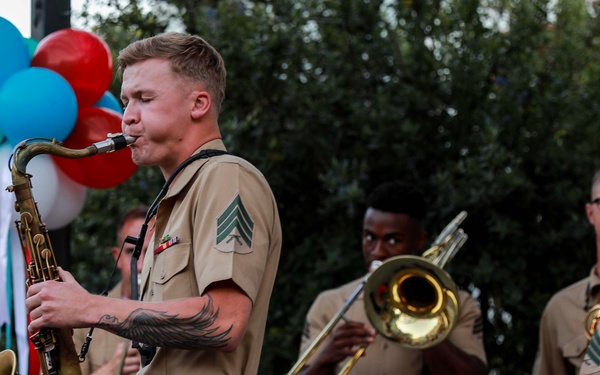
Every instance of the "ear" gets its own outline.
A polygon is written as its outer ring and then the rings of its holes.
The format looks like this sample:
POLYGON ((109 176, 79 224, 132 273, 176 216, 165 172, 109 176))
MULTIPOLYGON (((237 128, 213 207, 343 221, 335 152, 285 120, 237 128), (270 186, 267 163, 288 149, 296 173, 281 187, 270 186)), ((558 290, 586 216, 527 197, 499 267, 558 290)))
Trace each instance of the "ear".
POLYGON ((116 261, 118 257, 119 253, 119 250, 121 250, 117 247, 113 247, 112 250, 112 254, 115 260, 116 261))
POLYGON ((204 91, 194 91, 192 94, 194 100, 192 109, 190 114, 191 114, 192 119, 197 120, 203 117, 210 110, 212 102, 211 103, 211 98, 208 92, 204 91))
POLYGON ((585 207, 586 215, 590 224, 594 225, 594 220, 596 220, 596 218, 594 216, 594 211, 593 213, 594 208, 594 204, 590 203, 586 203, 585 207))

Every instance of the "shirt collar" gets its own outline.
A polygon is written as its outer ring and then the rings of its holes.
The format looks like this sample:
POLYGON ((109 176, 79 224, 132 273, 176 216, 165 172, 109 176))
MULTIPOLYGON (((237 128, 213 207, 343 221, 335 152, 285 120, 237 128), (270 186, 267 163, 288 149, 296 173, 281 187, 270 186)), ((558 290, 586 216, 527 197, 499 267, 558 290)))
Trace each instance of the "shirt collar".
MULTIPOLYGON (((195 174, 198 169, 198 167, 207 161, 209 159, 202 159, 192 162, 189 167, 184 168, 180 173, 175 179, 170 188, 165 198, 173 196, 179 193, 187 184, 192 178, 195 174), (202 164, 196 164, 201 162, 202 164)), ((221 139, 215 139, 204 144, 197 149, 192 155, 195 155, 199 153, 203 150, 210 150, 208 149, 226 151, 225 146, 221 139)))
POLYGON ((594 289, 595 287, 600 286, 600 278, 596 273, 596 269, 597 265, 594 265, 591 270, 590 273, 590 289, 594 289))

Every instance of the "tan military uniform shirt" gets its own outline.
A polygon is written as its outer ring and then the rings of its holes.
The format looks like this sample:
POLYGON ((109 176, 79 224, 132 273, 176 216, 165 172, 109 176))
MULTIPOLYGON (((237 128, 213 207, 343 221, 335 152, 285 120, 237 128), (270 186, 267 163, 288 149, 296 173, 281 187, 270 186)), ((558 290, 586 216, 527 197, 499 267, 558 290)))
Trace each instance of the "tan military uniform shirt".
MULTIPOLYGON (((380 335, 376 335, 375 340, 366 350, 366 356, 360 358, 353 367, 352 373, 364 375, 422 375, 424 368, 421 350, 404 348, 385 338, 380 335)), ((483 363, 487 364, 487 359, 484 347, 483 339, 481 313, 472 297, 464 291, 459 291, 459 321, 447 339, 458 348, 464 352, 480 359, 483 363)), ((337 288, 322 292, 317 298, 308 312, 300 349, 302 355, 330 320, 345 303, 360 284, 362 278, 337 288)), ((348 320, 364 323, 369 323, 364 307, 362 292, 345 315, 348 320)), ((326 340, 308 362, 309 366, 318 356, 320 352, 327 344, 326 340)), ((343 361, 338 364, 335 374, 339 372, 347 361, 343 361)))
MULTIPOLYGON (((95 329, 92 335, 92 339, 85 361, 81 363, 82 375, 88 375, 97 370, 111 359, 115 351, 118 344, 122 342, 126 342, 130 345, 129 341, 102 329, 95 329)), ((79 353, 89 331, 89 327, 84 329, 75 329, 73 337, 76 352, 79 353)), ((119 282, 108 294, 108 298, 122 298, 121 287, 122 289, 122 282, 119 282)))
POLYGON ((584 332, 584 323, 587 313, 584 308, 593 306, 598 302, 600 279, 595 273, 595 265, 591 271, 589 276, 555 293, 547 304, 542 315, 540 323, 539 346, 533 370, 532 375, 557 375, 578 374, 587 347, 588 341, 584 332))
MULTIPOLYGON (((246 332, 240 345, 234 352, 228 353, 214 351, 186 350, 159 348, 152 362, 141 370, 140 374, 257 374, 267 316, 269 302, 277 270, 281 246, 281 230, 277 206, 269 185, 262 174, 247 161, 233 155, 223 155, 195 161, 183 170, 175 180, 165 197, 161 202, 157 213, 154 236, 149 245, 142 272, 142 301, 162 301, 189 297, 200 296, 211 283, 231 279, 251 298, 253 305, 246 332), (154 256, 153 251, 170 240, 177 239, 175 243, 154 256)), ((204 145, 199 149, 226 149, 220 140, 214 140, 204 145)))

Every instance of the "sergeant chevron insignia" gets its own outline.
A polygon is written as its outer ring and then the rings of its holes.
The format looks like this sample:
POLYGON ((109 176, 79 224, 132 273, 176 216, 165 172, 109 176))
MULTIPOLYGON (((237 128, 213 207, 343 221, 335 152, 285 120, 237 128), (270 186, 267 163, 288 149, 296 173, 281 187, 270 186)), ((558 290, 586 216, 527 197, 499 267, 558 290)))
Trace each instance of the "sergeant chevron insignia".
POLYGON ((217 227, 215 248, 220 251, 225 252, 235 252, 239 254, 246 254, 252 252, 252 247, 254 222, 245 208, 240 196, 238 194, 221 214, 217 217, 216 221, 217 227))

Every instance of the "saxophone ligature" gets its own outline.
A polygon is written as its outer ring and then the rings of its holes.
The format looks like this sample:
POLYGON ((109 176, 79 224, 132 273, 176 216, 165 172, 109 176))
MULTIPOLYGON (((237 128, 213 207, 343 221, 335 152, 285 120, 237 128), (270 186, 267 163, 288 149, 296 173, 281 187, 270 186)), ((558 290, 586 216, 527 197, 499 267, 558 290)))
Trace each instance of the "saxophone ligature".
MULTIPOLYGON (((84 158, 98 154, 116 151, 124 148, 135 142, 136 138, 120 133, 108 134, 108 139, 93 144, 83 149, 72 149, 64 147, 54 139, 47 139, 35 138, 22 141, 15 147, 9 161, 12 183, 6 190, 15 194, 15 210, 18 214, 18 218, 15 222, 24 256, 28 261, 26 287, 45 281, 52 280, 61 281, 58 271, 58 266, 50 240, 49 233, 45 224, 42 219, 32 193, 31 175, 26 172, 27 165, 32 158, 41 154, 47 154, 67 158, 84 158)), ((41 370, 42 375, 80 375, 81 371, 78 357, 73 342, 71 329, 65 329, 43 328, 29 338, 34 344, 40 360, 41 370)))

